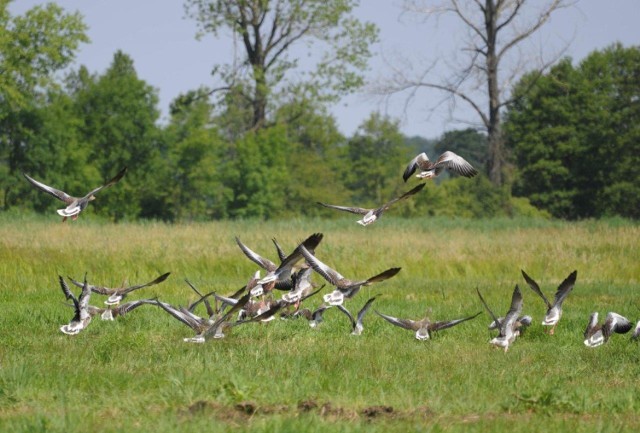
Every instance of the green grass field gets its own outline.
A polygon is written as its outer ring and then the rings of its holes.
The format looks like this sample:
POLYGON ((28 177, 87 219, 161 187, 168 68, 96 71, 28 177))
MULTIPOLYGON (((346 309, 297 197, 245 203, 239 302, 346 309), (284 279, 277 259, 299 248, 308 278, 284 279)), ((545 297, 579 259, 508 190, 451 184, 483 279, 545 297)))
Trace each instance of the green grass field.
MULTIPOLYGON (((640 225, 622 220, 576 222, 501 219, 481 221, 446 219, 401 220, 386 216, 371 227, 359 227, 354 219, 228 222, 189 225, 139 224, 102 224, 87 218, 61 224, 57 217, 0 219, 0 432, 215 432, 434 431, 634 432, 640 429, 640 347, 626 335, 614 335, 607 345, 592 349, 584 347, 582 335, 591 311, 615 311, 636 322, 640 317, 640 225), (403 270, 390 281, 364 288, 347 306, 355 313, 370 296, 380 294, 372 309, 403 318, 421 318, 430 306, 434 320, 460 318, 483 310, 475 291, 478 287, 497 314, 506 313, 514 285, 519 283, 524 295, 524 312, 534 317, 534 325, 505 353, 489 346, 488 314, 437 334, 431 341, 418 342, 411 332, 390 325, 374 314, 366 315, 364 335, 352 337, 347 319, 335 309, 326 312, 324 323, 316 330, 300 319, 239 326, 227 338, 196 345, 182 342, 192 331, 156 307, 145 306, 111 323, 94 318, 88 329, 73 337, 58 331, 72 316, 57 282, 58 274, 81 279, 86 271, 90 283, 118 287, 124 279, 131 284, 146 282, 167 271, 173 273, 165 283, 133 293, 129 299, 158 296, 163 301, 184 305, 196 298, 183 280, 187 278, 202 290, 230 294, 242 286, 257 268, 241 252, 233 240, 236 235, 256 251, 274 260, 273 237, 289 250, 313 232, 325 233, 315 255, 348 277, 364 279, 395 265, 403 270), (546 335, 539 324, 547 308, 526 285, 519 271, 523 269, 538 281, 548 297, 573 269, 579 270, 576 286, 564 304, 564 314, 554 336, 546 335)), ((102 305, 104 297, 92 295, 92 305, 102 305)), ((320 297, 308 299, 309 306, 320 305, 320 297)))

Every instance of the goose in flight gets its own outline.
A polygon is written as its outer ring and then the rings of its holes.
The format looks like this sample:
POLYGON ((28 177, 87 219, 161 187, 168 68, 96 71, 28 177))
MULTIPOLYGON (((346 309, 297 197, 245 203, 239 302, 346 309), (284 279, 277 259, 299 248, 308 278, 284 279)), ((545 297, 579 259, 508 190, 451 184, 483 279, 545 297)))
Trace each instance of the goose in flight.
POLYGON ((483 305, 493 319, 493 321, 499 324, 499 335, 491 340, 490 343, 496 347, 503 347, 506 354, 509 347, 521 333, 521 328, 522 324, 518 321, 523 307, 523 297, 518 286, 516 284, 512 297, 510 308, 502 321, 491 311, 478 289, 477 290, 478 295, 483 305))
POLYGON ((624 334, 628 332, 633 328, 633 324, 626 318, 614 312, 607 313, 604 324, 598 324, 598 312, 593 312, 590 316, 587 326, 584 332, 584 344, 589 347, 597 347, 607 342, 613 333, 624 334))
POLYGON ((577 275, 577 270, 574 270, 559 286, 555 294, 554 302, 552 304, 542 292, 537 283, 522 270, 521 271, 525 280, 534 292, 538 294, 543 300, 547 306, 547 312, 542 323, 543 326, 551 326, 548 333, 553 336, 556 327, 562 315, 562 303, 574 287, 577 275))
POLYGON ((341 305, 345 299, 351 298, 357 294, 361 287, 386 280, 396 275, 402 269, 398 267, 392 268, 365 280, 353 281, 344 277, 339 273, 322 262, 309 252, 302 244, 299 249, 309 265, 328 282, 337 288, 337 289, 323 297, 325 303, 332 305, 341 305))
MULTIPOLYGON (((281 259, 281 264, 278 266, 270 260, 261 256, 242 243, 238 237, 235 238, 236 242, 242 251, 248 258, 259 266, 267 271, 267 275, 263 278, 257 281, 258 285, 264 286, 264 291, 268 292, 275 287, 282 290, 290 290, 293 286, 293 282, 291 278, 294 266, 303 258, 299 250, 300 247, 304 247, 312 251, 318 246, 323 237, 323 233, 315 233, 302 242, 293 252, 283 259, 281 259)), ((281 254, 281 249, 278 253, 281 254)))
MULTIPOLYGON (((168 272, 147 283, 128 287, 116 288, 112 288, 90 285, 88 286, 92 292, 107 296, 109 297, 103 302, 107 305, 117 305, 131 292, 146 287, 158 284, 166 280, 170 274, 170 272, 168 272)), ((83 284, 69 277, 70 281, 75 285, 79 287, 83 287, 83 284)))
POLYGON ((33 185, 39 189, 55 197, 63 202, 67 205, 64 209, 57 209, 57 213, 63 217, 63 223, 70 216, 72 220, 76 220, 81 212, 86 208, 90 201, 94 200, 97 193, 104 188, 106 188, 118 182, 123 177, 127 170, 126 166, 113 178, 103 185, 92 190, 82 197, 74 197, 62 191, 47 185, 32 178, 25 173, 23 173, 24 177, 33 185))
POLYGON ((357 223, 363 226, 371 224, 381 217, 382 213, 388 209, 393 204, 410 196, 415 194, 424 188, 426 183, 422 183, 400 196, 393 199, 377 208, 366 208, 342 206, 326 204, 321 202, 316 202, 325 207, 362 215, 362 219, 358 220, 357 223))
POLYGON ((364 305, 359 311, 355 319, 349 311, 342 305, 337 305, 337 308, 341 310, 349 319, 351 323, 352 330, 351 335, 355 335, 357 336, 361 335, 364 330, 363 321, 364 317, 370 308, 372 304, 376 299, 380 295, 376 295, 368 300, 364 305))
POLYGON ((451 151, 444 151, 435 162, 431 162, 425 152, 419 154, 410 161, 403 174, 403 180, 406 182, 411 175, 418 169, 421 171, 415 176, 422 179, 431 179, 437 177, 445 168, 457 174, 470 178, 477 175, 478 171, 468 162, 463 158, 451 151))
POLYGON ((89 312, 89 301, 91 293, 85 274, 84 283, 79 299, 71 292, 67 284, 62 276, 59 276, 59 280, 60 286, 67 300, 72 300, 75 312, 73 317, 69 323, 61 327, 60 331, 68 335, 73 335, 77 334, 88 326, 93 316, 89 312))
POLYGON ((391 316, 375 311, 378 315, 390 323, 396 326, 409 330, 415 331, 415 338, 421 341, 430 339, 432 333, 438 331, 452 327, 461 323, 476 318, 481 312, 475 314, 475 315, 464 318, 447 321, 431 321, 428 315, 420 320, 402 319, 391 316))

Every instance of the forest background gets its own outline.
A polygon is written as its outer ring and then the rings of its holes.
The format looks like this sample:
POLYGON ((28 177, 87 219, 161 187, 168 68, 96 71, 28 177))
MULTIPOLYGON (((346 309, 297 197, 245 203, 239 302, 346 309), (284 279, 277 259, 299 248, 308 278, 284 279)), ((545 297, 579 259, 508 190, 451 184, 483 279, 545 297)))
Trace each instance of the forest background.
POLYGON ((492 171, 496 157, 486 129, 469 128, 449 131, 437 138, 407 137, 400 132, 399 121, 375 110, 351 137, 342 135, 327 107, 341 96, 363 88, 362 73, 371 55, 369 47, 379 35, 374 25, 356 20, 350 14, 356 1, 304 2, 289 1, 265 2, 186 0, 185 9, 201 32, 236 31, 244 45, 239 57, 215 68, 222 86, 194 89, 174 98, 167 121, 161 123, 157 90, 137 75, 134 60, 126 52, 116 51, 106 71, 92 72, 85 67, 69 68, 80 45, 89 42, 82 16, 52 3, 35 7, 21 15, 11 15, 8 0, 0 0, 0 205, 3 212, 51 212, 51 198, 25 182, 22 172, 72 194, 82 194, 113 176, 123 166, 130 167, 124 182, 94 203, 93 216, 114 221, 148 219, 175 222, 247 218, 270 219, 309 216, 342 216, 317 205, 316 201, 373 208, 413 187, 415 179, 403 184, 400 176, 410 158, 423 151, 433 158, 447 149, 462 155, 482 173, 473 180, 444 176, 417 196, 399 205, 395 214, 408 217, 425 215, 470 217, 537 216, 577 219, 613 216, 636 219, 640 216, 640 47, 617 44, 593 52, 578 62, 563 56, 543 69, 524 70, 507 90, 509 103, 502 108, 499 178, 492 171), (284 55, 299 40, 313 41, 329 53, 310 71, 301 72, 294 57, 284 55))

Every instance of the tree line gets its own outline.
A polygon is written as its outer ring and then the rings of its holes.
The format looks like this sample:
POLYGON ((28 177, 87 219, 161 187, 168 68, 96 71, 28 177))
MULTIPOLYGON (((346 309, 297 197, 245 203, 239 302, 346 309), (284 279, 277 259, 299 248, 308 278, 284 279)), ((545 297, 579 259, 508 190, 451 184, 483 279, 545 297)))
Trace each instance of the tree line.
MULTIPOLYGON (((320 64, 314 78, 277 89, 277 82, 291 65, 287 59, 258 56, 263 68, 250 62, 245 64, 250 73, 225 69, 223 92, 200 87, 179 96, 171 103, 168 121, 160 122, 157 91, 136 74, 133 60, 125 52, 116 52, 108 69, 97 73, 80 67, 55 80, 56 74, 68 67, 79 44, 88 41, 80 15, 67 13, 53 3, 32 9, 22 17, 11 17, 5 0, 0 5, 0 201, 3 210, 30 209, 51 212, 51 197, 33 189, 22 177, 22 172, 70 193, 84 193, 114 175, 123 166, 130 167, 124 181, 96 200, 93 212, 114 220, 157 219, 167 221, 209 220, 231 218, 283 218, 299 216, 344 216, 318 206, 316 202, 375 207, 413 187, 400 178, 407 161, 424 150, 433 158, 446 149, 458 152, 484 173, 473 179, 446 178, 425 188, 422 193, 398 206, 395 213, 406 216, 431 215, 482 217, 501 215, 551 215, 567 219, 618 215, 633 218, 639 217, 638 139, 640 48, 616 45, 593 53, 575 66, 570 58, 561 60, 545 74, 535 71, 522 77, 513 89, 513 101, 504 114, 505 161, 501 186, 489 181, 488 162, 492 157, 487 134, 471 129, 450 131, 435 139, 403 136, 397 120, 374 112, 350 138, 341 134, 327 108, 330 101, 361 84, 357 71, 368 55, 364 46, 353 52, 343 52, 342 78, 336 64, 320 64)), ((374 28, 347 20, 326 2, 317 3, 316 17, 324 15, 325 22, 307 22, 307 26, 348 26, 348 31, 325 34, 336 47, 358 34, 369 43, 377 36, 374 28)), ((246 16, 246 32, 267 21, 273 11, 228 9, 218 11, 216 16, 246 16)), ((205 2, 188 1, 204 29, 207 22, 205 2)), ((284 19, 272 17, 274 41, 286 41, 295 27, 277 37, 284 19)), ((247 49, 255 54, 262 34, 247 34, 247 49)), ((293 20, 311 19, 296 9, 289 10, 293 20)))

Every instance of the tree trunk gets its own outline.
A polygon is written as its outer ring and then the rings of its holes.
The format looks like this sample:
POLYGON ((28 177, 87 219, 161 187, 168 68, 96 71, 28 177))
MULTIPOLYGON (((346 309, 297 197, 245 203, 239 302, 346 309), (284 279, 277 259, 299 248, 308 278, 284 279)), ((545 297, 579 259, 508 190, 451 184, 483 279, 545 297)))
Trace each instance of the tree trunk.
POLYGON ((500 94, 498 78, 498 58, 496 53, 497 39, 497 26, 498 12, 493 0, 486 0, 485 7, 485 26, 487 38, 487 54, 486 58, 487 78, 489 102, 489 123, 488 128, 489 158, 487 170, 491 181, 495 186, 500 186, 502 182, 503 142, 501 131, 500 104, 500 94))

